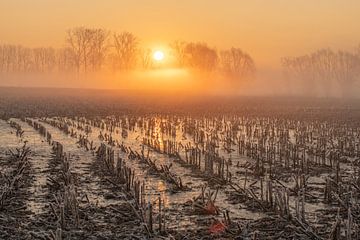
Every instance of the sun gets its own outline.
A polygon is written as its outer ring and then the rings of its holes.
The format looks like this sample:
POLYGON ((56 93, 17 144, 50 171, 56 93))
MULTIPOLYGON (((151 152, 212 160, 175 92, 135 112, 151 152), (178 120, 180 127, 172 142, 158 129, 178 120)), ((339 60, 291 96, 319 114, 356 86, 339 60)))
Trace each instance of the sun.
POLYGON ((158 50, 154 52, 153 56, 154 60, 158 61, 162 61, 164 58, 164 53, 162 51, 158 50))

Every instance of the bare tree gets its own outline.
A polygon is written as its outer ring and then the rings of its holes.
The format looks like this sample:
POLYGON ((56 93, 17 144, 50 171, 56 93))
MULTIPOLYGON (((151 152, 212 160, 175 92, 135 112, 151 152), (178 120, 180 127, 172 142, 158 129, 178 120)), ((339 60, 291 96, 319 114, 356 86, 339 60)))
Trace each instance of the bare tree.
POLYGON ((74 52, 71 48, 65 47, 67 48, 61 48, 56 51, 56 61, 57 69, 59 72, 66 73, 73 72, 77 70, 75 59, 74 52))
POLYGON ((85 55, 84 52, 85 47, 84 46, 86 42, 83 38, 83 33, 84 29, 82 26, 81 28, 77 28, 68 30, 67 32, 67 36, 66 41, 73 53, 72 56, 78 72, 80 72, 81 67, 84 56, 82 55, 85 55))
POLYGON ((216 50, 212 48, 208 47, 206 43, 187 43, 184 49, 185 57, 185 65, 192 68, 207 72, 210 72, 216 69, 218 59, 218 55, 216 50))
POLYGON ((11 72, 22 73, 24 72, 28 64, 28 59, 26 51, 22 46, 18 45, 17 46, 13 46, 15 47, 10 50, 12 50, 14 55, 12 56, 11 57, 12 60, 11 65, 12 67, 11 72))
POLYGON ((151 49, 147 49, 149 48, 145 49, 141 49, 140 52, 141 63, 141 67, 146 70, 147 69, 148 69, 152 68, 153 64, 152 57, 152 53, 151 49))
POLYGON ((231 49, 223 51, 221 51, 220 56, 220 67, 223 72, 224 72, 229 76, 238 79, 243 79, 250 76, 254 74, 255 70, 255 65, 253 60, 250 55, 249 55, 238 48, 231 48, 231 49))
POLYGON ((20 48, 19 46, 13 45, 4 45, 2 46, 1 55, 1 66, 2 72, 6 73, 10 73, 18 71, 20 71, 20 65, 19 67, 20 61, 17 59, 19 58, 19 54, 18 52, 20 48))
POLYGON ((47 48, 39 47, 41 48, 36 48, 32 49, 32 64, 33 62, 32 71, 35 72, 40 72, 42 73, 47 72, 51 72, 55 69, 56 65, 56 54, 55 49, 51 48, 47 48))
POLYGON ((342 96, 345 97, 352 96, 353 92, 353 88, 356 87, 355 84, 359 80, 360 74, 360 59, 358 55, 357 54, 341 51, 340 50, 337 54, 336 64, 334 69, 335 73, 335 77, 337 80, 339 84, 342 91, 342 96))
POLYGON ((107 52, 109 48, 109 31, 102 29, 92 29, 92 40, 91 44, 92 46, 92 50, 90 54, 90 62, 92 66, 93 71, 95 71, 100 70, 104 63, 107 55, 107 52))
POLYGON ((311 54, 312 62, 312 66, 314 77, 320 86, 326 96, 330 96, 331 94, 331 90, 333 87, 335 79, 334 78, 334 67, 336 59, 336 56, 334 52, 330 49, 324 49, 320 50, 315 52, 316 53, 311 54))
POLYGON ((172 49, 172 53, 173 53, 177 62, 178 67, 184 67, 186 62, 186 54, 185 49, 187 44, 186 42, 177 40, 177 41, 174 42, 170 44, 170 48, 172 49))
POLYGON ((113 38, 114 42, 114 47, 115 53, 114 62, 113 64, 116 69, 124 70, 128 70, 132 69, 136 66, 138 57, 138 40, 136 36, 129 32, 123 32, 119 34, 114 34, 113 38))
POLYGON ((103 29, 93 29, 82 27, 79 27, 68 30, 67 35, 66 41, 69 47, 73 52, 74 61, 76 65, 78 72, 82 71, 87 72, 90 66, 93 70, 97 70, 100 68, 104 61, 107 49, 107 44, 108 32, 103 29))
POLYGON ((292 81, 291 85, 295 88, 297 84, 302 87, 302 94, 308 96, 314 96, 316 93, 315 89, 317 83, 314 78, 314 70, 311 55, 305 55, 299 57, 287 58, 283 59, 282 64, 287 70, 288 76, 292 81))
POLYGON ((337 83, 340 87, 342 96, 350 96, 356 82, 359 81, 360 71, 360 57, 357 53, 353 53, 341 51, 335 52, 329 49, 322 49, 308 55, 290 58, 285 58, 282 62, 289 76, 298 81, 303 87, 305 94, 315 95, 316 91, 316 88, 321 89, 326 96, 330 96, 331 90, 333 88, 333 84, 337 83))

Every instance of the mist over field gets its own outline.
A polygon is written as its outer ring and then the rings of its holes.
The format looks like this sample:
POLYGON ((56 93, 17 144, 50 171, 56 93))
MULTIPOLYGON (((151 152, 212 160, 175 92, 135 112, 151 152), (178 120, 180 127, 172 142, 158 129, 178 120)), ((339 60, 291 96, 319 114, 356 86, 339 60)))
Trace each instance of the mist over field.
POLYGON ((61 4, 41 1, 35 4, 23 0, 1 1, 0 30, 0 86, 114 89, 182 90, 201 93, 205 91, 213 94, 302 96, 307 97, 341 97, 350 98, 359 96, 359 54, 360 34, 357 28, 359 3, 355 0, 351 0, 344 4, 339 0, 331 1, 320 0, 316 4, 300 1, 289 3, 277 0, 271 4, 255 1, 247 3, 231 0, 226 4, 201 0, 195 4, 188 0, 177 3, 158 0, 151 7, 143 0, 138 3, 117 3, 110 1, 103 3, 89 3, 84 0, 74 2, 66 0, 61 4), (153 58, 155 51, 160 51, 165 58, 159 61, 153 58), (79 14, 85 10, 88 14, 79 14))
POLYGON ((281 72, 275 71, 258 71, 255 77, 250 80, 239 82, 227 79, 220 75, 202 76, 202 74, 192 75, 185 70, 173 69, 165 73, 166 77, 164 77, 164 71, 143 72, 131 73, 107 74, 89 74, 86 76, 77 76, 73 74, 23 74, 1 75, 1 86, 8 87, 34 87, 88 89, 112 89, 127 90, 131 91, 136 90, 174 93, 179 92, 215 95, 266 96, 322 97, 349 98, 358 98, 359 94, 359 85, 357 81, 349 86, 342 86, 341 83, 332 80, 331 83, 319 83, 313 82, 306 85, 298 79, 288 78, 281 72))
POLYGON ((141 38, 130 32, 125 31, 118 33, 103 28, 76 27, 67 29, 65 35, 65 40, 62 48, 46 47, 29 47, 11 44, 0 44, 0 86, 27 87, 83 88, 90 89, 114 89, 152 91, 185 92, 204 94, 255 96, 288 96, 353 98, 359 96, 360 79, 360 47, 354 47, 350 50, 333 50, 329 48, 323 48, 298 56, 283 56, 276 61, 281 65, 275 68, 259 65, 250 53, 240 47, 230 46, 224 49, 209 45, 204 41, 183 41, 175 40, 156 48, 148 48, 142 43, 141 38), (160 59, 156 59, 156 54, 160 54, 160 59))
POLYGON ((31 116, 36 117, 45 115, 52 116, 62 115, 67 116, 106 116, 110 114, 135 114, 139 113, 154 114, 168 114, 217 115, 228 114, 271 117, 280 116, 285 116, 289 118, 302 119, 311 118, 342 120, 350 121, 354 119, 355 123, 360 115, 360 102, 355 98, 326 98, 295 96, 282 96, 261 94, 244 96, 238 95, 225 95, 206 92, 201 93, 179 90, 170 91, 130 90, 104 89, 48 88, 36 88, 0 87, 0 117, 4 119, 11 117, 31 116))

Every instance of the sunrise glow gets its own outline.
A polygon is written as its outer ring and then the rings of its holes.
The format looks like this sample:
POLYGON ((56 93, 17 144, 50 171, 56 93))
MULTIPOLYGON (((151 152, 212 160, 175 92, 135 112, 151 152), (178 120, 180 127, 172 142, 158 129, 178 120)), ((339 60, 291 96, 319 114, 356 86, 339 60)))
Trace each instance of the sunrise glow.
POLYGON ((154 52, 153 57, 155 61, 159 61, 158 62, 163 60, 164 58, 164 53, 162 51, 158 50, 154 52))

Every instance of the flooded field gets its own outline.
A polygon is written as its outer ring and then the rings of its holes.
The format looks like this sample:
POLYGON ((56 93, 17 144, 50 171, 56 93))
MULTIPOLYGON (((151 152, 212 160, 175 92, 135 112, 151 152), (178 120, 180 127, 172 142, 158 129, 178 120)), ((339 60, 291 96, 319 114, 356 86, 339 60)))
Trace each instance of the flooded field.
POLYGON ((313 109, 311 114, 298 115, 286 109, 285 114, 274 116, 265 116, 255 109, 253 114, 188 114, 164 113, 160 114, 133 113, 104 116, 21 116, 0 121, 0 182, 1 186, 0 205, 0 239, 7 239, 337 239, 359 239, 360 209, 360 125, 357 117, 339 118, 342 110, 331 110, 327 117, 313 109))

